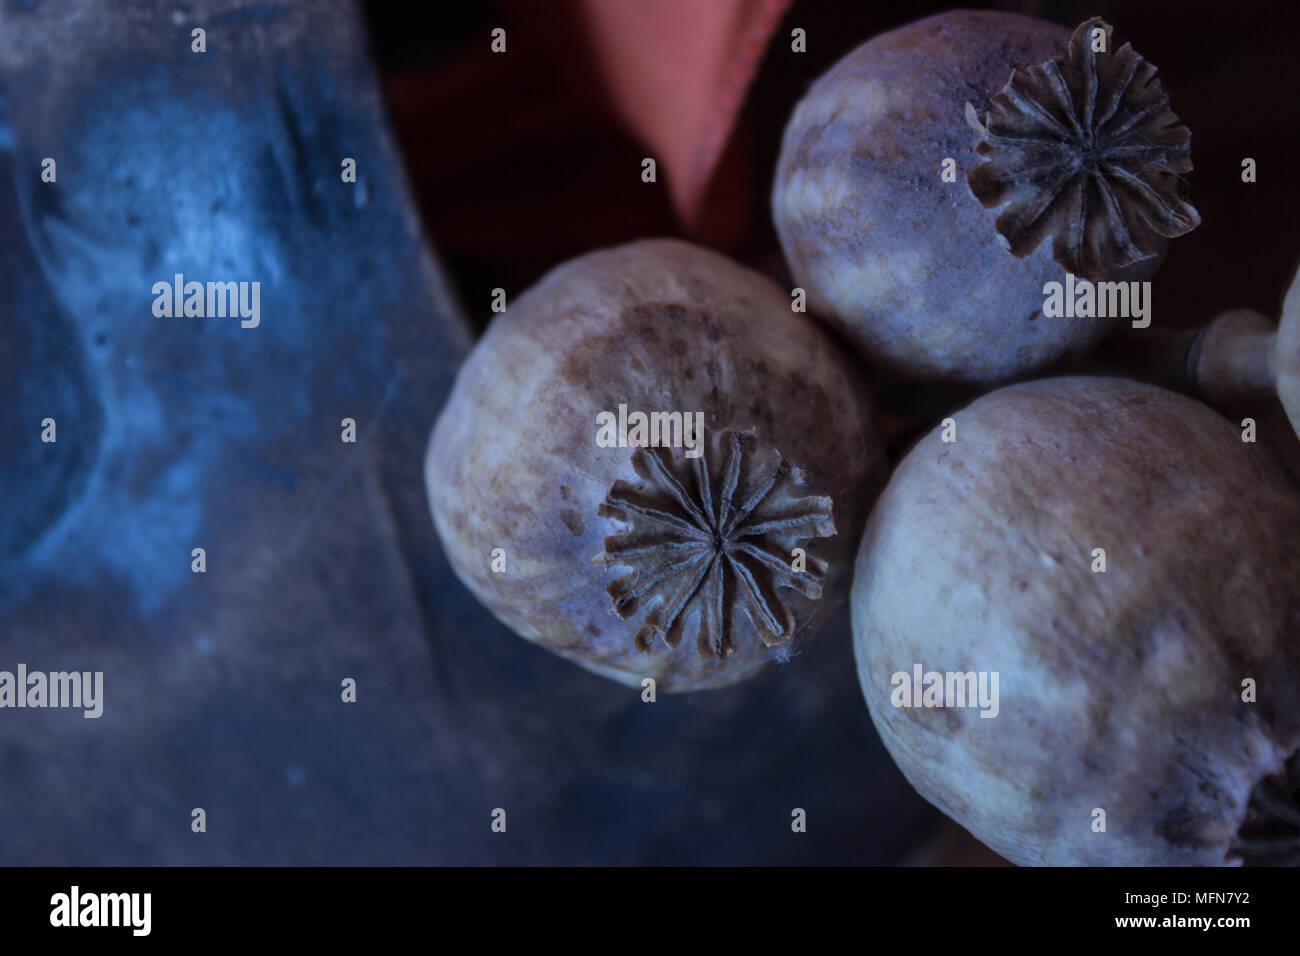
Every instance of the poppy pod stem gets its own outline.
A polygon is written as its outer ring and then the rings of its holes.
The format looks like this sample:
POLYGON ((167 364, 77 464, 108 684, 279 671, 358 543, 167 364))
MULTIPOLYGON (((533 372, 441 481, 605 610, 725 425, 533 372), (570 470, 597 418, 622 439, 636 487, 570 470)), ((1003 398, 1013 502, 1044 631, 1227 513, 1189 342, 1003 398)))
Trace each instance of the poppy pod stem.
POLYGON ((1259 312, 1243 308, 1224 311, 1203 328, 1170 332, 1140 329, 1118 337, 1090 363, 1094 369, 1123 372, 1171 388, 1191 392, 1220 410, 1240 410, 1276 395, 1284 407, 1293 428, 1300 436, 1300 275, 1299 271, 1286 298, 1278 324, 1259 312))

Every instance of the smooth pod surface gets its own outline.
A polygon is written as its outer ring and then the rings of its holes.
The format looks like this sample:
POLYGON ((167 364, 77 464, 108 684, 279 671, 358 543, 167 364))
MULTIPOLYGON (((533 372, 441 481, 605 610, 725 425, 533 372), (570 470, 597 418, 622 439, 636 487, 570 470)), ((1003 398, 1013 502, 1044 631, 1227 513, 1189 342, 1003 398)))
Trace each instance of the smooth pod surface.
POLYGON ((1265 846, 1295 841, 1296 750, 1300 743, 1300 503, 1295 486, 1262 446, 1242 441, 1239 428, 1192 399, 1123 379, 1057 378, 999 389, 953 415, 956 441, 944 442, 942 428, 921 439, 897 469, 867 524, 856 567, 851 605, 859 676, 873 721, 896 762, 920 793, 1002 855, 1019 864, 1195 865, 1278 860, 1265 846), (997 695, 982 711, 947 690, 948 674, 974 674, 997 695), (943 674, 946 696, 918 703, 913 675, 943 674), (1264 804, 1280 795, 1293 809, 1276 816, 1264 804))
POLYGON ((716 254, 675 240, 648 240, 589 254, 556 268, 497 317, 463 368, 431 439, 425 473, 434 521, 454 569, 479 600, 518 634, 604 675, 634 686, 651 677, 665 690, 683 690, 732 684, 771 659, 784 659, 813 633, 844 592, 860 525, 882 479, 883 449, 861 371, 838 343, 806 315, 792 311, 790 298, 774 283, 716 254), (688 433, 677 447, 637 447, 634 428, 613 444, 601 440, 602 416, 631 419, 633 414, 681 415, 687 426, 699 416, 705 433, 692 450, 688 433))

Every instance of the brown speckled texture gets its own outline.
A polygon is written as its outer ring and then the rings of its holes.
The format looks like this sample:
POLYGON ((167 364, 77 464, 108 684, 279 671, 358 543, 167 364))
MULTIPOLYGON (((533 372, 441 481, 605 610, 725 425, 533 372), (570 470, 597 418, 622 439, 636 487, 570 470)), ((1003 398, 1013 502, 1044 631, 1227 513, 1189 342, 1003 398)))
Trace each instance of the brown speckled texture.
MULTIPOLYGON (((1046 243, 1023 258, 1014 257, 996 231, 997 210, 983 208, 966 185, 967 172, 982 161, 976 152, 978 137, 964 118, 969 101, 982 117, 1015 68, 1051 60, 1064 52, 1071 31, 1053 24, 1009 13, 956 11, 931 17, 875 37, 849 54, 813 85, 786 126, 773 190, 772 210, 781 244, 797 285, 807 289, 811 308, 837 325, 868 360, 906 378, 988 384, 1088 351, 1119 319, 1043 318, 1044 284, 1065 277, 1046 243), (940 173, 945 157, 956 160, 956 182, 943 182, 940 173)), ((1148 260, 1102 277, 1126 280, 1149 278, 1158 261, 1148 260)))
POLYGON ((1223 865, 1256 781, 1278 770, 1300 744, 1300 503, 1296 486, 1261 445, 1241 442, 1238 428, 1192 399, 1122 379, 1058 378, 1017 385, 991 393, 955 414, 957 441, 943 444, 938 429, 920 440, 897 470, 868 522, 856 566, 852 610, 859 675, 874 723, 901 769, 919 792, 997 852, 1018 864, 1223 865), (919 662, 929 671, 998 671, 1001 711, 992 719, 966 708, 914 709, 892 707, 890 676, 919 662), (1257 703, 1241 701, 1242 679, 1257 680, 1257 703), (1107 813, 1106 833, 1091 832, 1094 807, 1107 813), (1107 571, 1092 572, 1093 548, 1105 548, 1107 571))
POLYGON ((648 240, 586 255, 556 268, 495 320, 464 366, 432 436, 425 472, 435 524, 454 569, 480 600, 515 632, 595 671, 633 686, 652 676, 665 691, 732 684, 771 659, 784 659, 811 635, 843 596, 858 532, 883 478, 883 449, 861 368, 809 316, 792 312, 790 298, 776 284, 709 251, 675 240, 648 240), (608 537, 626 530, 624 523, 598 513, 614 482, 638 483, 630 449, 596 447, 596 415, 622 403, 631 411, 702 411, 706 436, 727 427, 748 431, 806 473, 806 494, 830 496, 837 535, 807 545, 808 554, 828 564, 826 591, 819 601, 796 596, 796 633, 786 645, 767 648, 751 628, 737 630, 734 652, 724 659, 702 654, 689 641, 674 649, 659 639, 645 652, 633 641, 652 603, 624 621, 614 614, 607 586, 633 568, 595 563, 608 537), (508 571, 492 573, 489 553, 498 546, 506 551, 508 571))

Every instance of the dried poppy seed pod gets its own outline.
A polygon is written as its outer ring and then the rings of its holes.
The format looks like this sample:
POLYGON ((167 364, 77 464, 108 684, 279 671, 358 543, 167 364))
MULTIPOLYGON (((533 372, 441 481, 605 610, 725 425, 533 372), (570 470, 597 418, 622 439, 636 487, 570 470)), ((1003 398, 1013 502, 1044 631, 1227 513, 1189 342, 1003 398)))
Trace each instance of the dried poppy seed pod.
POLYGON ((1136 281, 1150 277, 1169 237, 1191 230, 1199 221, 1195 210, 1177 195, 1177 176, 1191 169, 1188 131, 1178 124, 1153 67, 1125 45, 1116 48, 1109 26, 1090 20, 1072 33, 1053 24, 1009 13, 957 11, 925 19, 874 38, 850 53, 812 86, 786 127, 773 193, 773 216, 796 285, 806 289, 811 308, 837 325, 865 358, 904 378, 986 384, 1088 352, 1114 323, 1115 318, 1045 318, 1044 287, 1069 273, 1088 280, 1136 281))
POLYGON ((555 269, 495 320, 464 366, 434 431, 425 468, 434 522, 455 571, 482 602, 515 632, 598 673, 634 686, 655 677, 661 690, 684 690, 733 684, 769 660, 785 658, 810 636, 842 597, 861 522, 883 479, 883 449, 860 370, 837 342, 806 315, 792 311, 790 298, 770 281, 711 252, 672 240, 653 240, 588 254, 555 269), (675 412, 687 423, 681 447, 642 447, 653 435, 637 434, 633 415, 675 412), (630 425, 615 441, 614 417, 630 425), (690 435, 697 420, 705 433, 690 435))
POLYGON ((998 853, 1019 864, 1194 865, 1299 859, 1300 641, 1300 497, 1295 485, 1263 447, 1242 442, 1235 426, 1192 399, 1122 378, 1046 379, 997 390, 954 415, 956 441, 943 442, 941 430, 923 438, 897 469, 868 522, 859 553, 851 602, 859 675, 873 721, 896 762, 920 793, 998 853), (989 719, 954 694, 947 693, 947 674, 987 675, 995 694, 989 719), (893 681, 918 666, 945 678, 944 694, 916 707, 913 681, 893 681))

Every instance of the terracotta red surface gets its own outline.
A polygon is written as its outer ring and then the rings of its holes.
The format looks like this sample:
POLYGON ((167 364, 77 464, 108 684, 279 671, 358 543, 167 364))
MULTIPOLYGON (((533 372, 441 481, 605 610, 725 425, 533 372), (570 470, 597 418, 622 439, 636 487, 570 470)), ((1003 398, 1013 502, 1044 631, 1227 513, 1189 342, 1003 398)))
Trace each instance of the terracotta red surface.
POLYGON ((437 64, 390 75, 386 81, 391 107, 431 233, 455 256, 468 298, 480 287, 529 281, 558 261, 599 246, 657 234, 685 234, 726 250, 743 240, 754 183, 742 150, 730 149, 744 100, 766 47, 791 0, 668 0, 650 5, 631 0, 568 0, 542 5, 521 0, 505 0, 494 23, 508 31, 505 54, 491 52, 491 26, 475 32, 447 58, 437 64), (658 183, 641 183, 641 160, 648 156, 656 159, 658 183), (493 272, 479 283, 476 269, 493 272))

